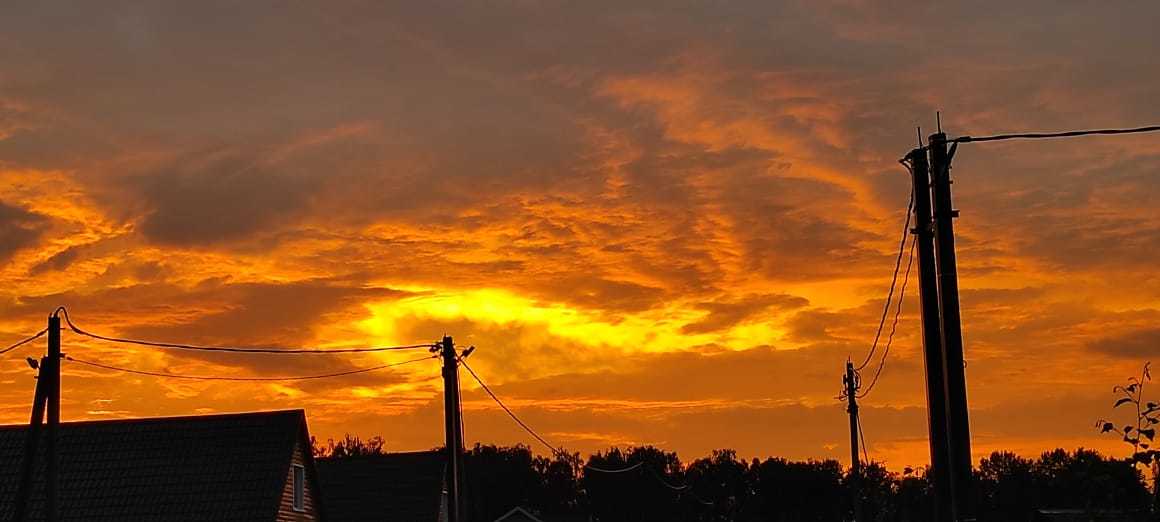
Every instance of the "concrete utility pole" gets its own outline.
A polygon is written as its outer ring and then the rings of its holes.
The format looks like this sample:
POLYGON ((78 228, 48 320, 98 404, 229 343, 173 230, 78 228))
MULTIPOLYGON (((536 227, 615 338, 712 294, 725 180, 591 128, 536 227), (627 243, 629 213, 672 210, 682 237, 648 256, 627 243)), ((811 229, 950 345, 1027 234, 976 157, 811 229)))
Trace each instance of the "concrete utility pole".
POLYGON ((930 153, 935 239, 938 268, 938 291, 940 299, 942 343, 950 446, 952 502, 955 520, 972 520, 974 516, 971 482, 972 456, 964 365, 964 356, 962 336, 953 223, 958 213, 952 206, 950 170, 951 157, 948 153, 946 135, 940 131, 930 136, 928 143, 930 153))
POLYGON ((910 161, 914 199, 914 227, 911 231, 915 236, 917 250, 922 334, 925 372, 931 466, 928 475, 934 491, 936 511, 933 515, 936 522, 952 522, 949 458, 950 453, 940 318, 940 308, 937 281, 929 170, 926 153, 922 148, 910 152, 907 157, 910 161))
POLYGON ((464 522, 461 512, 461 483, 463 446, 461 438, 462 430, 459 405, 458 356, 451 336, 444 336, 441 345, 441 353, 443 357, 443 367, 445 414, 445 429, 447 460, 447 498, 448 522, 464 522))
POLYGON ((855 521, 860 522, 864 520, 862 515, 861 486, 861 466, 859 458, 859 428, 858 407, 856 398, 857 390, 857 381, 853 363, 847 360, 846 371, 843 381, 846 397, 848 404, 847 411, 849 415, 851 447, 851 492, 855 521))

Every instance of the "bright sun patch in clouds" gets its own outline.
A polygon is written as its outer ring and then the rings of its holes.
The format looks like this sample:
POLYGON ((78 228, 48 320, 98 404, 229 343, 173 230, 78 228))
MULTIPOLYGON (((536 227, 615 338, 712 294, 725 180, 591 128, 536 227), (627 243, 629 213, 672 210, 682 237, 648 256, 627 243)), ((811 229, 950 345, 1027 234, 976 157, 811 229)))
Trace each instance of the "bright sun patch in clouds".
POLYGON ((419 319, 446 321, 464 320, 501 327, 508 325, 537 326, 547 335, 542 342, 550 342, 552 336, 592 348, 612 347, 631 352, 668 351, 677 347, 693 346, 714 341, 717 335, 684 335, 679 332, 681 326, 697 318, 697 314, 681 307, 660 308, 644 314, 610 317, 605 313, 572 308, 559 304, 545 304, 498 289, 477 289, 461 291, 439 291, 434 288, 402 288, 417 295, 386 303, 368 304, 373 316, 361 322, 361 326, 372 335, 397 342, 411 342, 398 338, 398 324, 419 319))

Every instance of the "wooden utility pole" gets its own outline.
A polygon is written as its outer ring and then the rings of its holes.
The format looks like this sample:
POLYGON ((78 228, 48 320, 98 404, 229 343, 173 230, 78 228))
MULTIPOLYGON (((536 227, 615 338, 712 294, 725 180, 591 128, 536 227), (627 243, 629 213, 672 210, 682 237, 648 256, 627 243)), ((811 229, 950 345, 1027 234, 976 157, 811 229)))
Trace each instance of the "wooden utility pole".
POLYGON ((848 360, 846 366, 846 370, 843 380, 847 402, 847 411, 849 415, 851 450, 851 468, 850 477, 851 495, 855 520, 857 522, 863 522, 861 491, 861 468, 859 456, 859 424, 857 398, 858 385, 853 363, 848 360))
POLYGON ((932 214, 929 168, 925 150, 919 148, 910 152, 907 157, 910 162, 914 200, 914 227, 911 232, 915 235, 918 264, 919 286, 922 334, 926 386, 930 456, 931 464, 928 475, 934 492, 936 511, 933 515, 936 522, 952 522, 949 458, 950 453, 941 329, 932 214))
POLYGON ((41 428, 47 408, 47 428, 45 450, 45 490, 46 500, 44 517, 47 522, 56 522, 59 518, 59 443, 60 403, 60 362, 61 358, 60 335, 60 318, 55 311, 48 319, 48 352, 37 364, 30 358, 29 363, 38 369, 38 373, 29 427, 26 438, 25 448, 15 504, 13 521, 22 522, 27 520, 33 489, 33 478, 39 447, 41 428))
POLYGON ((447 460, 446 469, 448 522, 463 522, 461 511, 462 505, 460 497, 461 489, 460 479, 462 471, 462 461, 463 447, 461 438, 462 428, 459 405, 458 356, 451 336, 444 336, 441 345, 441 351, 443 358, 443 367, 445 414, 445 429, 447 460))
POLYGON ((950 447, 950 461, 953 515, 956 521, 973 519, 974 514, 971 490, 971 445, 965 377, 963 343, 962 339, 953 220, 959 214, 952 206, 950 170, 951 157, 948 153, 946 135, 941 131, 929 137, 930 164, 937 262, 943 357, 950 447))
POLYGON ((45 373, 49 375, 51 384, 47 398, 46 484, 46 521, 55 522, 59 517, 59 466, 60 462, 59 449, 60 402, 61 386, 60 368, 61 362, 60 316, 55 312, 48 318, 48 353, 44 366, 45 373))

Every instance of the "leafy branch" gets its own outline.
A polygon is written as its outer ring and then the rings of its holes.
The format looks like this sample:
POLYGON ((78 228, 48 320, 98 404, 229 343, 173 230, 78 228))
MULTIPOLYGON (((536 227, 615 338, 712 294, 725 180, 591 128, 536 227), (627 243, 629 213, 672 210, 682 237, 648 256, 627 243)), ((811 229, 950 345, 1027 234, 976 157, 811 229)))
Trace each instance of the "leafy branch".
POLYGON ((1112 391, 1119 396, 1113 405, 1113 410, 1129 404, 1135 408, 1135 425, 1127 424, 1119 428, 1112 422, 1101 419, 1095 424, 1101 433, 1114 433, 1120 435, 1125 443, 1132 445, 1133 451, 1132 459, 1134 464, 1138 463, 1148 465, 1154 462, 1160 462, 1160 452, 1155 447, 1156 427, 1160 422, 1160 403, 1143 401, 1145 384, 1151 380, 1150 362, 1144 365, 1139 378, 1133 377, 1128 379, 1127 385, 1116 385, 1112 391))

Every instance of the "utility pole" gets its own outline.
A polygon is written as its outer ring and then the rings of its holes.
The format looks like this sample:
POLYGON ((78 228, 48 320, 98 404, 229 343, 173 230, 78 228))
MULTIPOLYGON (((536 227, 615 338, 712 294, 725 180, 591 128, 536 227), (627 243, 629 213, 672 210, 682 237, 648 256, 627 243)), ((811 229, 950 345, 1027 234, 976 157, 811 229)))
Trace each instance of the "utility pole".
POLYGON ((61 363, 60 316, 55 312, 48 318, 48 354, 44 365, 50 378, 51 384, 47 398, 46 484, 46 521, 55 522, 59 519, 59 465, 60 461, 59 450, 60 400, 61 388, 60 367, 61 363))
POLYGON ((972 520, 974 514, 971 490, 971 445, 964 365, 953 221, 958 213, 952 206, 950 170, 951 155, 948 155, 946 135, 941 131, 929 137, 930 164, 933 200, 933 211, 938 269, 938 290, 941 314, 942 344, 950 447, 952 502, 955 520, 972 520))
POLYGON ((919 287, 921 306, 921 320, 926 386, 930 456, 931 465, 928 476, 933 488, 935 499, 934 520, 938 522, 951 522, 953 518, 950 483, 948 426, 940 318, 940 308, 937 281, 929 170, 926 153, 921 147, 910 152, 907 157, 910 161, 914 199, 914 227, 911 231, 915 236, 918 257, 919 287))
POLYGON ((864 520, 862 515, 861 482, 861 467, 859 457, 859 428, 858 407, 856 398, 857 390, 857 382, 853 362, 848 360, 846 366, 846 370, 843 382, 848 405, 847 410, 849 416, 851 448, 851 473, 850 478, 851 492, 855 521, 860 522, 864 520))
POLYGON ((447 497, 448 522, 463 522, 464 518, 461 517, 460 480, 462 469, 462 459, 463 449, 461 437, 462 432, 459 405, 458 356, 451 336, 444 336, 441 345, 441 351, 443 358, 443 367, 445 414, 445 429, 447 460, 447 497))
POLYGON ((30 357, 29 364, 39 370, 21 470, 21 477, 17 493, 13 519, 18 522, 27 521, 33 488, 32 484, 36 458, 39 450, 40 430, 47 409, 47 426, 45 456, 45 489, 46 501, 44 517, 47 522, 56 522, 59 518, 59 453, 60 391, 60 318, 55 311, 48 319, 48 353, 36 364, 30 357))

